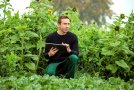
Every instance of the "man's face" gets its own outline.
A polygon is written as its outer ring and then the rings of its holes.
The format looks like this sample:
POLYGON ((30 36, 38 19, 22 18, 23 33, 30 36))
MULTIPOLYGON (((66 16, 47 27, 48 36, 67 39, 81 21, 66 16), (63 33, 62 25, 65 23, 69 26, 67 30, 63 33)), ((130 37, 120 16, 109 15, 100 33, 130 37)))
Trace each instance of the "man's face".
POLYGON ((69 29, 70 21, 69 19, 62 19, 60 24, 58 24, 58 26, 59 30, 63 33, 67 33, 69 29))

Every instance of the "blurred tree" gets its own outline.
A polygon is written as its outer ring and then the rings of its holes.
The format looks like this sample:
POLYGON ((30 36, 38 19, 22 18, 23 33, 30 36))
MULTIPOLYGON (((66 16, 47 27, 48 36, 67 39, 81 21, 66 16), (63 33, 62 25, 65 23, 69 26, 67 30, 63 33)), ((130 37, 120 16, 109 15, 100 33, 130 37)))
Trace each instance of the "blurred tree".
MULTIPOLYGON (((66 8, 70 7, 74 9, 72 10, 78 11, 80 14, 80 19, 85 22, 90 23, 93 21, 94 21, 99 25, 106 23, 106 17, 107 15, 110 19, 111 17, 113 13, 114 12, 110 9, 110 5, 114 4, 113 3, 112 0, 50 0, 48 1, 52 1, 54 6, 55 11, 56 10, 60 10, 61 11, 66 10, 66 8)), ((40 1, 44 1, 46 0, 42 0, 40 1)))

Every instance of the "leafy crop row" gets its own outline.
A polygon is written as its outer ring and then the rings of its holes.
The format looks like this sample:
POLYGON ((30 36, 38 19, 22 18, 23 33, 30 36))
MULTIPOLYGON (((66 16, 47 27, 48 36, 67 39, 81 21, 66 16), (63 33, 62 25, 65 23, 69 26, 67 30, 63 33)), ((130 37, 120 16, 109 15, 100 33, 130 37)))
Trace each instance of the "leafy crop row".
POLYGON ((128 83, 125 82, 119 78, 114 78, 112 77, 108 79, 110 80, 102 80, 101 78, 97 77, 91 77, 90 75, 86 74, 76 76, 76 79, 69 79, 71 80, 60 78, 53 76, 50 77, 46 75, 42 76, 38 75, 24 76, 19 77, 11 76, 7 78, 0 78, 0 89, 3 90, 10 90, 8 89, 15 90, 46 90, 63 90, 61 89, 68 90, 133 90, 134 87, 133 82, 134 81, 131 81, 128 83))

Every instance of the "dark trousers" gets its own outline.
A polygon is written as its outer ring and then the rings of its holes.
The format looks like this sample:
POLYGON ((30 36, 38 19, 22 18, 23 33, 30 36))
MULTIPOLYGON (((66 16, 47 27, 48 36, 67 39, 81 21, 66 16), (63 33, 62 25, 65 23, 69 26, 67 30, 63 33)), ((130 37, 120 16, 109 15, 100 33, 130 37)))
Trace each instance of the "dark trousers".
POLYGON ((78 59, 77 55, 71 54, 73 55, 71 55, 63 61, 62 62, 54 63, 50 63, 47 67, 45 73, 46 74, 51 75, 49 76, 53 75, 57 76, 61 75, 65 75, 65 77, 69 79, 70 78, 74 78, 74 76, 76 69, 78 61, 78 59))

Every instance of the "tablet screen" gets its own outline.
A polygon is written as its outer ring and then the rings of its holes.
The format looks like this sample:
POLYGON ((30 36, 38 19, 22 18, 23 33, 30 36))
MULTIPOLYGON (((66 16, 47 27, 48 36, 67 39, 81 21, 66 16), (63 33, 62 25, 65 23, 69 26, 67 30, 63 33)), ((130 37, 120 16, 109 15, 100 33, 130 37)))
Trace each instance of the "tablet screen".
POLYGON ((52 47, 53 47, 58 49, 60 52, 67 53, 67 50, 65 45, 61 44, 50 43, 46 43, 46 47, 48 48, 46 48, 48 52, 52 47))

